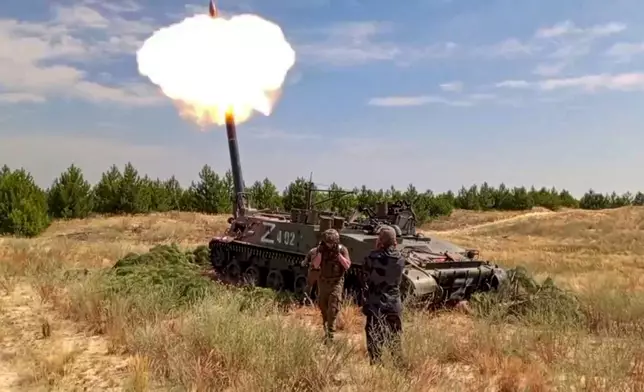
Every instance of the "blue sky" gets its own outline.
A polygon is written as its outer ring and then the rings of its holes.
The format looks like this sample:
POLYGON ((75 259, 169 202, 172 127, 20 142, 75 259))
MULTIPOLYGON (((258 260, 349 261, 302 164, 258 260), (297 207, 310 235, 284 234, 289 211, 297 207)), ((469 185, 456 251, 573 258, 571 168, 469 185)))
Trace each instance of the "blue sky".
MULTIPOLYGON (((245 183, 269 176, 281 189, 297 176, 313 175, 316 183, 404 188, 411 182, 421 189, 442 191, 485 181, 493 184, 555 186, 579 194, 591 187, 602 192, 644 190, 644 179, 637 168, 644 167, 642 92, 644 88, 644 2, 632 0, 552 0, 407 0, 404 7, 380 0, 220 0, 218 7, 228 13, 253 12, 279 24, 298 56, 271 116, 258 114, 238 128, 245 183)), ((158 28, 181 21, 185 17, 207 12, 207 2, 188 4, 166 0, 146 1, 95 1, 5 0, 0 11, 0 162, 31 170, 39 184, 46 185, 72 162, 82 167, 92 183, 111 165, 132 161, 141 171, 160 178, 174 174, 187 186, 206 162, 222 174, 230 166, 223 127, 212 127, 205 132, 179 116, 172 103, 137 71, 136 50, 158 28)))

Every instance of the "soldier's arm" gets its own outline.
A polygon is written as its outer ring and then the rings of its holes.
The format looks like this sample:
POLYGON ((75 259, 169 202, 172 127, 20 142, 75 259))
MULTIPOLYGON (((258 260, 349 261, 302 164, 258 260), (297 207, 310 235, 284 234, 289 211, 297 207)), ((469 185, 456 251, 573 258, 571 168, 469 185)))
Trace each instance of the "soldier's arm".
POLYGON ((311 254, 312 252, 309 251, 306 255, 304 260, 302 261, 301 265, 304 267, 309 267, 310 269, 311 261, 312 261, 311 254))
POLYGON ((350 268, 351 264, 350 256, 348 251, 346 247, 342 246, 339 253, 338 258, 338 259, 346 271, 350 268))
POLYGON ((314 250, 309 251, 305 260, 309 263, 305 264, 308 266, 307 277, 307 282, 305 290, 305 295, 309 296, 319 276, 320 270, 316 269, 314 265, 313 260, 317 253, 317 249, 312 249, 314 250))
POLYGON ((321 252, 317 249, 313 251, 312 250, 313 254, 311 258, 311 269, 317 270, 320 268, 321 264, 321 252))
POLYGON ((367 255, 363 261, 361 273, 358 274, 359 279, 361 288, 365 290, 367 286, 367 279, 371 271, 371 260, 370 255, 367 255))

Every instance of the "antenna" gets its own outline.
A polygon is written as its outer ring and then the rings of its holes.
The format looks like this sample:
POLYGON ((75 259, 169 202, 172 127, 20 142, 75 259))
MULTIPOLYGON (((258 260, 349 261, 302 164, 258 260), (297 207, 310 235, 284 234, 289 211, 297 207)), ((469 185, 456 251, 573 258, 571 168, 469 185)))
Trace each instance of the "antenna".
POLYGON ((347 195, 354 194, 357 193, 353 191, 349 191, 338 189, 326 189, 314 187, 314 182, 313 184, 312 177, 313 173, 311 171, 307 187, 306 185, 307 192, 306 196, 307 200, 306 204, 307 206, 307 210, 310 210, 314 207, 347 195), (314 204, 313 199, 313 192, 325 192, 330 196, 325 199, 316 201, 314 204), (331 195, 334 194, 334 196, 331 195))
POLYGON ((312 209, 312 199, 313 185, 312 178, 313 172, 310 172, 309 182, 308 183, 306 189, 307 189, 306 198, 306 207, 307 211, 312 209))

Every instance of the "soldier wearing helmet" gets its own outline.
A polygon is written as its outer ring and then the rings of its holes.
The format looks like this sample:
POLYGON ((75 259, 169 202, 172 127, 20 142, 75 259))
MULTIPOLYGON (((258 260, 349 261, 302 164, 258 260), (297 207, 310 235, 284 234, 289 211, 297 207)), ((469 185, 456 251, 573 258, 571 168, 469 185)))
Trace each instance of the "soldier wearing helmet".
POLYGON ((344 246, 340 244, 340 237, 338 232, 334 229, 328 229, 322 233, 322 237, 320 243, 317 248, 312 249, 307 256, 307 260, 311 260, 309 267, 309 277, 308 288, 309 290, 316 279, 318 284, 318 305, 322 315, 326 341, 332 340, 334 336, 336 320, 340 310, 344 285, 344 277, 351 264, 348 250, 344 246))
POLYGON ((391 226, 382 226, 379 230, 375 249, 366 257, 363 266, 363 290, 366 289, 366 296, 362 310, 366 317, 366 324, 365 328, 368 352, 372 364, 380 359, 382 347, 386 345, 392 349, 392 353, 399 361, 402 353, 400 337, 402 330, 402 306, 400 289, 405 261, 402 255, 396 248, 396 232, 391 226))

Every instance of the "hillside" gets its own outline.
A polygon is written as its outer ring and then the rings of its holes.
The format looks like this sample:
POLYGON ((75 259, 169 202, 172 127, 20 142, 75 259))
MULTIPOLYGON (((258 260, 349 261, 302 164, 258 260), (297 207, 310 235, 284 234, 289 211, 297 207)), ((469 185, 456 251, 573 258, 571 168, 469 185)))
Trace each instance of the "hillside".
POLYGON ((282 390, 413 391, 547 391, 551 390, 632 391, 644 389, 644 262, 644 208, 630 207, 595 211, 574 210, 482 213, 458 210, 423 227, 425 231, 481 250, 482 256, 506 267, 523 265, 540 278, 553 277, 557 285, 575 290, 587 315, 583 321, 575 320, 558 304, 544 302, 518 322, 499 313, 471 316, 455 312, 423 313, 409 311, 405 315, 405 349, 409 364, 403 371, 388 365, 381 369, 368 367, 363 332, 363 318, 357 309, 348 305, 342 312, 340 342, 333 349, 322 346, 317 310, 280 305, 272 294, 261 291, 252 294, 226 289, 208 281, 209 290, 185 306, 174 303, 177 291, 170 287, 159 292, 136 286, 127 295, 105 289, 95 272, 109 267, 130 252, 144 252, 154 245, 175 242, 188 249, 205 243, 224 228, 226 216, 211 216, 189 213, 171 213, 54 222, 44 233, 33 239, 0 238, 0 336, 2 351, 0 366, 0 390, 117 390, 282 390))

